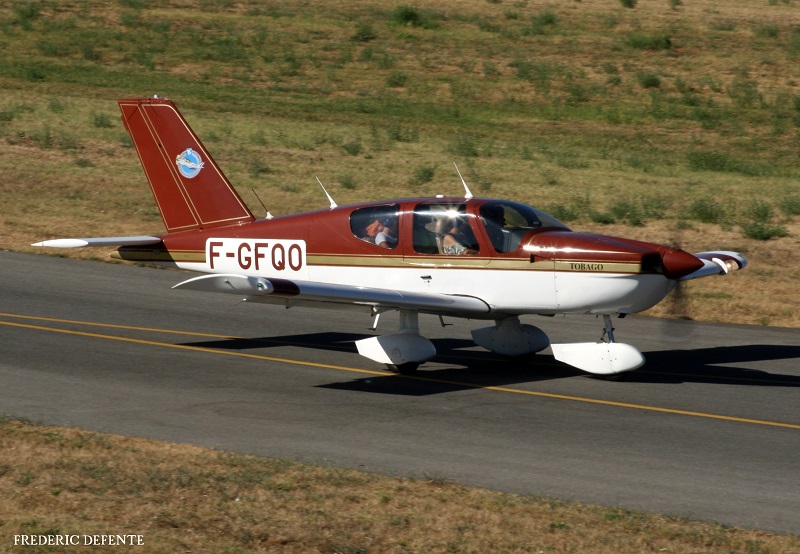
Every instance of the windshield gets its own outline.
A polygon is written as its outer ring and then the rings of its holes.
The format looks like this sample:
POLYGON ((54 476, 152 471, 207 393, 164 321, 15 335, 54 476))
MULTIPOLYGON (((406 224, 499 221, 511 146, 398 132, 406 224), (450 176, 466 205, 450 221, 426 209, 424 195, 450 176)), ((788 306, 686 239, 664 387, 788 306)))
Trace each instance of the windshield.
POLYGON ((548 228, 553 229, 570 230, 567 226, 544 212, 523 204, 507 201, 493 201, 480 206, 480 216, 489 237, 495 250, 500 253, 510 252, 517 249, 523 236, 533 230, 548 228))

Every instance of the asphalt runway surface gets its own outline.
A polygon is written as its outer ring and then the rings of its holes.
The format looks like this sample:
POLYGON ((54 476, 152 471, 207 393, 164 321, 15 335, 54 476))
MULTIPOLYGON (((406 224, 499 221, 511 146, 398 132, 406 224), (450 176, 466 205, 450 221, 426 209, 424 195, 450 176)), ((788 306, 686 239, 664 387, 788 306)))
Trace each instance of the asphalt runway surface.
MULTIPOLYGON (((362 313, 241 303, 235 296, 170 290, 171 286, 193 275, 181 272, 0 252, 0 415, 118 434, 150 438, 417 478, 445 480, 490 489, 634 509, 775 532, 800 534, 800 330, 638 318, 615 319, 617 340, 633 344, 645 353, 647 364, 621 383, 596 379, 553 360, 549 350, 522 360, 507 360, 474 346, 468 331, 486 322, 454 320, 420 316, 422 332, 435 343, 440 354, 413 377, 391 375, 379 365, 357 355, 352 341, 371 335, 371 317, 362 313)), ((553 342, 592 341, 600 338, 603 320, 588 316, 546 318, 533 316, 522 319, 545 330, 553 342)), ((394 332, 398 321, 395 314, 383 314, 378 332, 394 332)))

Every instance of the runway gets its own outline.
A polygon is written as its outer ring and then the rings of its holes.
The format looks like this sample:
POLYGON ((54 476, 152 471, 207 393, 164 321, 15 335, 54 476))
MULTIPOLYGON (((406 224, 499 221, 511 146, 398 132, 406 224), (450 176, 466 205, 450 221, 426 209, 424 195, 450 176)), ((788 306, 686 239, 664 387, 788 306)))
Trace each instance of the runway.
MULTIPOLYGON (((643 350, 648 363, 622 383, 598 380, 553 360, 549 350, 522 360, 509 361, 473 346, 468 331, 486 322, 459 321, 420 316, 422 333, 434 342, 440 354, 413 377, 396 376, 356 354, 353 341, 372 334, 368 314, 245 304, 231 296, 169 290, 188 273, 0 252, 0 413, 6 416, 95 430, 404 476, 443 480, 491 489, 668 514, 774 532, 800 534, 800 487, 797 479, 800 456, 800 340, 799 330, 630 317, 615 321, 617 339, 643 350)), ((601 337, 602 320, 586 316, 562 318, 529 317, 524 320, 545 330, 553 342, 591 341, 601 337)), ((392 313, 383 315, 378 332, 393 332, 397 323, 392 313)))

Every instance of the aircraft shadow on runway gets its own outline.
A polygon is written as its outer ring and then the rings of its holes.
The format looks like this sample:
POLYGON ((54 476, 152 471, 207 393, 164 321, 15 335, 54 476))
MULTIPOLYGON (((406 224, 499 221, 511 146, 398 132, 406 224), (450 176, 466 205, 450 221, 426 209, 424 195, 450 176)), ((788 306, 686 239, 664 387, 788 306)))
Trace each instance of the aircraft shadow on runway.
MULTIPOLYGON (((580 376, 593 377, 554 360, 551 354, 537 354, 514 359, 505 358, 479 348, 470 340, 452 338, 432 339, 438 353, 434 359, 422 366, 416 376, 410 377, 396 375, 376 376, 322 385, 327 388, 399 395, 423 396, 474 388, 504 386, 580 376)), ((743 367, 731 367, 718 364, 739 364, 758 361, 792 359, 800 359, 800 346, 780 345, 741 345, 685 350, 669 350, 645 352, 646 364, 642 369, 625 375, 624 381, 630 383, 679 384, 688 382, 751 386, 800 387, 800 376, 774 373, 743 367)), ((335 332, 314 333, 254 338, 237 338, 187 343, 183 345, 204 348, 227 350, 248 350, 294 346, 319 350, 356 353, 354 342, 373 335, 335 332)))
MULTIPOLYGON (((582 375, 580 371, 555 361, 551 356, 534 355, 515 359, 505 358, 479 348, 470 340, 464 339, 432 339, 438 353, 434 359, 422 365, 417 375, 409 377, 393 374, 333 383, 321 387, 400 395, 422 396, 489 386, 505 386, 582 375)), ((319 350, 352 353, 354 364, 364 360, 357 355, 355 341, 373 336, 368 334, 329 332, 254 338, 238 338, 182 343, 182 345, 203 348, 227 350, 248 350, 294 346, 319 350)), ((367 367, 381 371, 383 366, 376 364, 367 367)))
POLYGON ((184 343, 180 345, 194 347, 227 350, 245 350, 297 346, 312 349, 346 352, 356 352, 354 341, 373 336, 366 334, 331 332, 318 332, 314 333, 269 337, 235 338, 184 343))
POLYGON ((757 345, 725 346, 690 350, 670 350, 645 352, 646 364, 641 370, 633 372, 626 378, 630 382, 673 383, 692 382, 718 384, 739 384, 749 386, 800 387, 800 376, 796 375, 774 373, 745 367, 731 367, 720 364, 744 364, 763 361, 800 359, 800 346, 786 345, 757 345))

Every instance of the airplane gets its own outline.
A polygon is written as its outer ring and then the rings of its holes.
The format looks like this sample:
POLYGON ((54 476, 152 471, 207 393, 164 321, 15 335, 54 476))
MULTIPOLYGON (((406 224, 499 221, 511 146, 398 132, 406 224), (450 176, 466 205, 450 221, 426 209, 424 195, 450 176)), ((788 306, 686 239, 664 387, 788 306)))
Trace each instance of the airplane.
POLYGON ((296 214, 256 219, 172 101, 158 96, 118 100, 124 126, 130 134, 166 228, 165 235, 44 240, 33 245, 59 248, 113 246, 112 258, 204 273, 175 285, 175 289, 232 294, 252 303, 362 309, 375 318, 371 330, 375 330, 382 313, 398 312, 400 324, 394 332, 354 341, 359 354, 396 372, 409 375, 437 354, 434 344, 420 333, 419 314, 449 317, 483 320, 494 323, 471 331, 475 344, 509 358, 552 349, 555 359, 589 373, 610 378, 642 367, 645 356, 632 345, 616 341, 612 319, 648 309, 666 297, 680 282, 744 269, 748 260, 739 252, 714 251, 692 254, 673 247, 622 238, 573 231, 557 219, 533 207, 515 201, 474 197, 460 173, 465 196, 393 199, 338 206, 326 192, 331 208, 296 214), (603 317, 603 335, 599 341, 552 344, 542 329, 520 321, 522 315, 592 314, 603 317))

